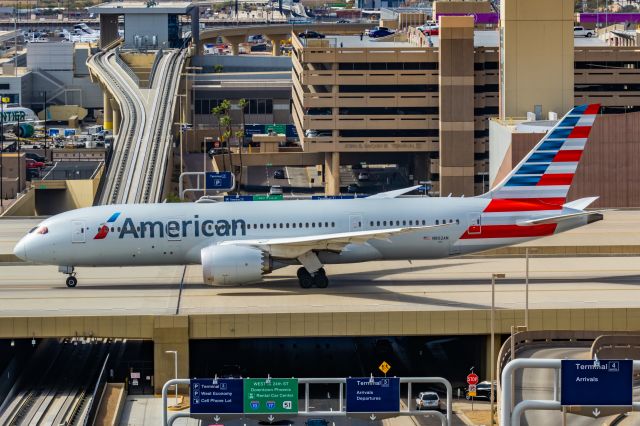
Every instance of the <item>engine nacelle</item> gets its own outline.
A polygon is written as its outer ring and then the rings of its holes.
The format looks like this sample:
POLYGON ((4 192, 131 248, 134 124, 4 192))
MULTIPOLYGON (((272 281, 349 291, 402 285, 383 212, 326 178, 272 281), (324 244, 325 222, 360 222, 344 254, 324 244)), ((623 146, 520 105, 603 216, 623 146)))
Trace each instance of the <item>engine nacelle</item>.
POLYGON ((201 250, 201 261, 203 269, 203 278, 205 283, 217 286, 224 286, 246 284, 260 281, 265 273, 269 273, 272 269, 271 260, 269 254, 257 248, 244 246, 225 245, 223 246, 210 246, 201 250))

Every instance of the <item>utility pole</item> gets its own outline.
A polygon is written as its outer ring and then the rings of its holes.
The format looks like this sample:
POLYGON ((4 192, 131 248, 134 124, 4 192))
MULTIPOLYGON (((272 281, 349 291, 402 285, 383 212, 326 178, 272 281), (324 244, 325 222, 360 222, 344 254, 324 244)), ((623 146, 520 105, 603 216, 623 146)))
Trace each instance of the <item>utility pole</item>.
POLYGON ((4 175, 3 162, 4 140, 4 130, 3 126, 4 122, 4 99, 0 99, 0 210, 4 212, 4 196, 3 185, 4 175))
POLYGON ((43 108, 44 114, 44 155, 46 161, 48 159, 47 154, 47 142, 48 138, 47 121, 47 93, 45 89, 44 94, 44 110, 43 108))

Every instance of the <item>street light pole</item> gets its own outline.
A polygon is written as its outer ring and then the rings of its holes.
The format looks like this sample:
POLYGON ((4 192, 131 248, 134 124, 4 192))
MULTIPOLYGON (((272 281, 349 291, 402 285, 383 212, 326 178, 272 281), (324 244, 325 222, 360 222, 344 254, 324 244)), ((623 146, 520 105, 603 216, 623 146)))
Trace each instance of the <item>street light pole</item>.
MULTIPOLYGON (((177 351, 175 350, 166 350, 165 353, 168 354, 173 354, 174 356, 174 378, 178 380, 178 376, 177 351)), ((175 405, 179 404, 178 403, 178 386, 176 383, 175 388, 175 405)))
POLYGON ((529 328, 529 248, 526 246, 525 251, 526 266, 525 271, 525 323, 525 327, 528 332, 529 328))
POLYGON ((495 389, 494 388, 496 363, 495 356, 495 280, 505 278, 505 273, 493 273, 491 277, 491 333, 490 356, 490 399, 491 403, 490 412, 491 420, 490 424, 493 426, 494 422, 495 389))

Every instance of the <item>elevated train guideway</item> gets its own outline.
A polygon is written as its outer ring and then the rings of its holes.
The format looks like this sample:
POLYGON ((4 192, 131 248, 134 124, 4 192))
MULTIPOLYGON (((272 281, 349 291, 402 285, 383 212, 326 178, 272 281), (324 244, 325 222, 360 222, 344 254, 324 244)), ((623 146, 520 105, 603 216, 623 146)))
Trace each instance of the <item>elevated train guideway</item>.
MULTIPOLYGON (((482 256, 426 261, 396 261, 328 266, 335 283, 330 290, 299 290, 294 266, 276 271, 260 284, 238 287, 210 287, 202 284, 200 265, 124 268, 81 268, 82 285, 74 289, 66 289, 54 266, 42 266, 19 263, 6 254, 0 263, 0 339, 83 336, 152 340, 154 344, 155 391, 173 374, 173 360, 164 354, 165 350, 179 350, 179 377, 189 377, 189 348, 195 342, 216 339, 389 336, 479 336, 487 360, 491 324, 491 273, 506 273, 506 279, 498 281, 496 288, 496 332, 501 338, 509 334, 512 326, 522 326, 525 321, 525 261, 522 255, 488 253, 482 256)), ((603 221, 554 237, 530 243, 530 276, 529 329, 533 331, 567 330, 597 332, 627 332, 640 330, 640 278, 636 266, 640 258, 640 211, 614 211, 606 213, 603 221)), ((0 220, 0 250, 7 253, 21 235, 37 223, 37 219, 0 220)))

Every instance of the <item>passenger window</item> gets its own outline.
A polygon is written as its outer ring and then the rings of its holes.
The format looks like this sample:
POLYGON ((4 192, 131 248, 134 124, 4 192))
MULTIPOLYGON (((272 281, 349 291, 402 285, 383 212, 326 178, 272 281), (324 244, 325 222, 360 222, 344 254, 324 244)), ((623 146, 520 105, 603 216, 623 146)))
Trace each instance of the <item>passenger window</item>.
POLYGON ((331 226, 334 227, 335 227, 335 222, 331 222, 331 226))
POLYGON ((261 222, 260 227, 260 229, 263 229, 264 226, 261 222))
POLYGON ((435 220, 435 225, 439 225, 439 220, 435 220))
POLYGON ((422 225, 426 225, 426 220, 422 220, 422 225))
POLYGON ((406 226, 406 220, 403 220, 402 223, 403 226, 406 226))
POLYGON ((377 221, 377 225, 379 228, 380 224, 380 221, 377 221))
POLYGON ((409 226, 412 226, 413 225, 413 221, 411 219, 409 222, 409 226))
POLYGON ((285 225, 287 229, 291 226, 289 225, 291 224, 287 223, 285 225))
POLYGON ((386 226, 387 225, 387 221, 383 221, 383 226, 386 226))
POLYGON ((396 226, 400 226, 400 222, 398 219, 396 222, 396 226))
POLYGON ((319 228, 323 227, 322 226, 322 222, 319 222, 318 225, 319 228))
POLYGON ((460 220, 458 219, 456 219, 456 224, 459 224, 460 222, 460 220))
POLYGON ((303 226, 303 224, 301 223, 299 223, 299 228, 302 228, 303 226))
POLYGON ((292 227, 295 228, 296 228, 296 223, 292 223, 292 227))
POLYGON ((270 229, 270 224, 267 223, 266 226, 267 229, 270 229))

